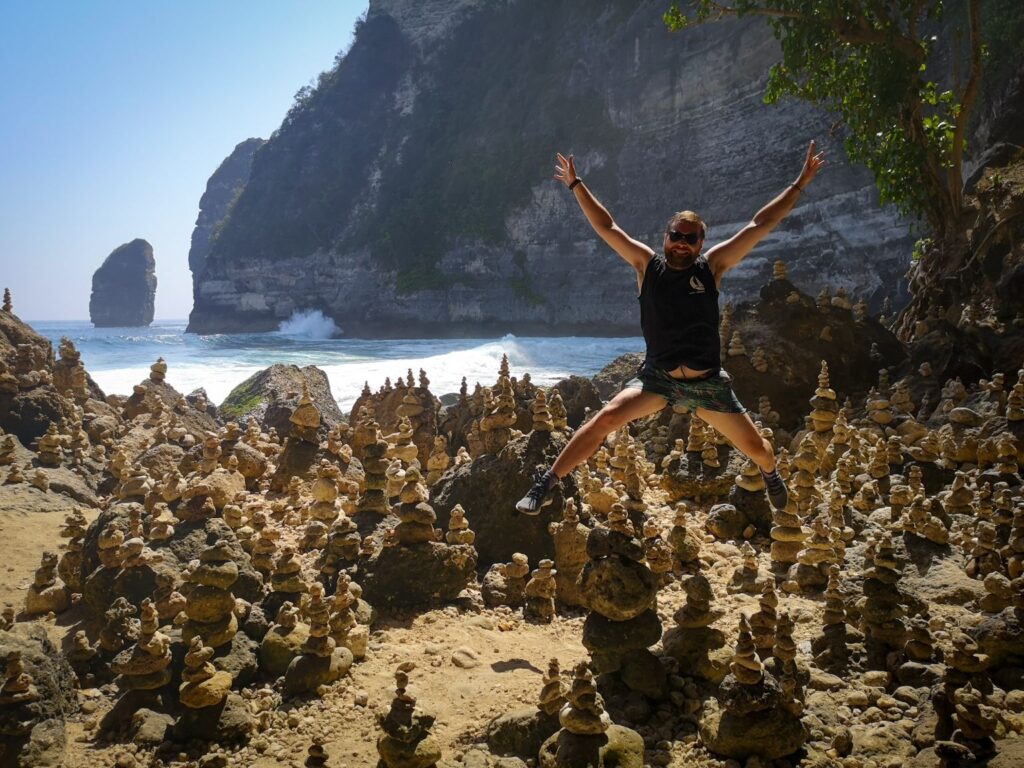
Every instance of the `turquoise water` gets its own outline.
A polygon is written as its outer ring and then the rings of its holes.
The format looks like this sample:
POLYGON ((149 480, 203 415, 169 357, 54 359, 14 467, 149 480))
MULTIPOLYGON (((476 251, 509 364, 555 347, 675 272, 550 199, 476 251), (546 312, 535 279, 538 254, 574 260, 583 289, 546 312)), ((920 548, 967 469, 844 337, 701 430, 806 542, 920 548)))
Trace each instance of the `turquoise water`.
POLYGON ((146 328, 94 328, 87 322, 36 322, 31 325, 57 345, 63 335, 71 339, 80 351, 87 370, 106 393, 130 394, 133 386, 147 377, 150 365, 162 356, 169 365, 167 381, 183 394, 203 386, 212 401, 219 404, 233 388, 255 372, 274 363, 316 365, 327 373, 334 395, 343 411, 349 410, 367 380, 374 390, 389 376, 393 381, 411 367, 417 376, 420 368, 425 369, 435 396, 458 391, 463 375, 471 388, 477 381, 490 385, 495 381, 502 354, 508 354, 512 375, 519 376, 528 371, 536 384, 551 384, 571 374, 592 376, 621 353, 643 351, 643 338, 553 337, 516 337, 509 334, 499 339, 381 340, 326 338, 322 325, 315 322, 285 324, 286 331, 256 334, 199 336, 184 333, 185 321, 159 321, 146 328))

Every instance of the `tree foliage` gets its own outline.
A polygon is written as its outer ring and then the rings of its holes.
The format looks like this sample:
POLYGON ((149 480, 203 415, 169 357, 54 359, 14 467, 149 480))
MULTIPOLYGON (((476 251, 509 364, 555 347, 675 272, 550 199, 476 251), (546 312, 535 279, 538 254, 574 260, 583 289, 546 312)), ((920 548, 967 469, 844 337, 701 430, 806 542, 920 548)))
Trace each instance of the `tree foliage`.
POLYGON ((984 49, 980 26, 980 0, 967 0, 966 29, 943 21, 944 0, 693 0, 685 10, 674 4, 665 15, 665 23, 674 30, 727 17, 763 16, 781 45, 783 59, 771 68, 765 99, 771 104, 788 95, 822 106, 837 117, 845 129, 845 148, 851 160, 865 165, 873 174, 883 202, 892 202, 903 212, 926 220, 938 239, 957 234, 963 205, 962 174, 966 128, 977 98, 984 49))

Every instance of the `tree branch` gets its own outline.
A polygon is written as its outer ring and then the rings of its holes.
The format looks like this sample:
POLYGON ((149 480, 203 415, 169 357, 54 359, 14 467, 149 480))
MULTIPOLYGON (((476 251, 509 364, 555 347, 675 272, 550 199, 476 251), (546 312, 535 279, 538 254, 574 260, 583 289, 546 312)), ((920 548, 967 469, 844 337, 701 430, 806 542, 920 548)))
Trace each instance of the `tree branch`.
POLYGON ((960 97, 960 109, 956 119, 951 155, 952 167, 949 173, 949 194, 958 215, 962 204, 962 165, 964 150, 964 138, 968 122, 977 98, 980 78, 982 41, 981 36, 980 9, 981 0, 971 0, 969 5, 970 55, 970 69, 968 80, 960 97))
MULTIPOLYGON (((771 7, 754 7, 741 11, 745 15, 760 16, 770 18, 788 18, 821 25, 833 31, 842 41, 852 45, 890 45, 899 50, 916 62, 923 62, 925 57, 924 52, 916 39, 903 35, 900 30, 890 33, 872 28, 861 18, 857 24, 852 24, 844 19, 812 18, 801 12, 771 7)), ((740 11, 734 6, 712 1, 707 6, 709 10, 714 12, 714 20, 719 20, 725 16, 740 16, 740 11)))

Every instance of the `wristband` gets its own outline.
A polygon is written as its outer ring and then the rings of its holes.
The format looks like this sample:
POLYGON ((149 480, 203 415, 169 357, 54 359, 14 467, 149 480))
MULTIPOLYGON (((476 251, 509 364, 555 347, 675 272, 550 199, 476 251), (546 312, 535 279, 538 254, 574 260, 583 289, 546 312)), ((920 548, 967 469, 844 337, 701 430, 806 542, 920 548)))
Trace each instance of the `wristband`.
POLYGON ((803 188, 799 186, 799 185, 795 183, 791 183, 789 186, 796 188, 798 191, 802 192, 803 188))
POLYGON ((582 183, 583 179, 581 177, 577 177, 568 187, 568 188, 571 192, 578 184, 582 183))

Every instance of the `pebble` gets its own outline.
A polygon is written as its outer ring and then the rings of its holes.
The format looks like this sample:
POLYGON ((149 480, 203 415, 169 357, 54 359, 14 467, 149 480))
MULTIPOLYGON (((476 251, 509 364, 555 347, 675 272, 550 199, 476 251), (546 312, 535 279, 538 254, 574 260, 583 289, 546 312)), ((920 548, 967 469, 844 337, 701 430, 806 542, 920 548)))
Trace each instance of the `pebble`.
POLYGON ((862 681, 865 686, 869 687, 885 689, 891 681, 891 675, 887 672, 883 670, 873 670, 865 672, 862 676, 862 681))
POLYGON ((461 646, 454 651, 451 658, 452 663, 456 666, 463 669, 473 669, 481 664, 478 653, 473 649, 467 646, 461 646))
POLYGON ((876 704, 878 707, 884 710, 888 710, 897 707, 898 703, 896 699, 887 695, 883 695, 878 697, 876 704))
POLYGON ((869 703, 868 694, 862 690, 853 690, 848 692, 845 698, 845 703, 851 707, 867 707, 869 703))
POLYGON ((368 694, 365 690, 360 690, 355 693, 354 702, 355 706, 364 707, 368 704, 368 694))
POLYGON ((865 710, 862 715, 863 722, 877 722, 886 718, 882 710, 873 706, 865 710))
POLYGON ((495 625, 493 621, 490 617, 482 615, 478 615, 470 618, 466 621, 467 625, 478 627, 487 630, 495 630, 495 625))

